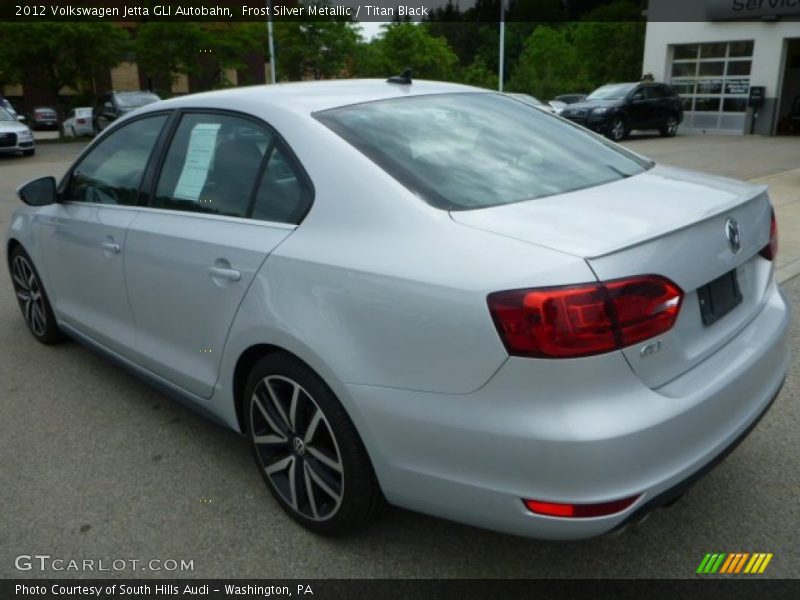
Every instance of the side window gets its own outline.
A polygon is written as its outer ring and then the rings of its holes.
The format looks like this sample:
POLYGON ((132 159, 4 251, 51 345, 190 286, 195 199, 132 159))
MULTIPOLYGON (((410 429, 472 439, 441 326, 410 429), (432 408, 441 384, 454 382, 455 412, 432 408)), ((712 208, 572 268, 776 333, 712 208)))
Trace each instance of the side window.
POLYGON ((307 212, 311 202, 311 191, 283 148, 282 144, 276 144, 269 158, 259 186, 257 191, 251 218, 263 220, 294 224, 298 224, 307 212))
POLYGON ((150 155, 167 118, 165 114, 134 121, 109 134, 83 158, 71 175, 65 194, 67 200, 105 204, 136 205, 138 200, 138 190, 150 155))
POLYGON ((675 94, 672 89, 667 85, 659 85, 658 88, 659 96, 663 98, 672 98, 675 94))
POLYGON ((273 135, 267 128, 247 119, 226 115, 189 113, 182 117, 167 153, 157 186, 153 207, 241 217, 249 216, 252 196, 263 159, 268 150, 272 149, 273 135))
POLYGON ((641 91, 644 95, 644 100, 651 100, 656 99, 659 97, 655 90, 655 86, 648 85, 646 86, 642 86, 639 91, 641 91))

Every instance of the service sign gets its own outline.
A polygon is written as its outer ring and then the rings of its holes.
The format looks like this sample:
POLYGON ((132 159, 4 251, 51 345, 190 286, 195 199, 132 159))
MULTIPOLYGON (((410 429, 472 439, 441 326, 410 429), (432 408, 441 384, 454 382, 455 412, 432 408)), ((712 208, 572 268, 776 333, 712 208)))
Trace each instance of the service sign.
POLYGON ((800 0, 706 0, 706 12, 708 20, 726 20, 782 16, 787 15, 800 15, 800 0))

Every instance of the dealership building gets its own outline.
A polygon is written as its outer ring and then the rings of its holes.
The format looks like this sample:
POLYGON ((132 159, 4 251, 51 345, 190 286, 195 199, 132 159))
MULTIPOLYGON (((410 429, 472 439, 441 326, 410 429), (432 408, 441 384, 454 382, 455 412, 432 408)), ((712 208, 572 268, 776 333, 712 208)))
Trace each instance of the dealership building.
POLYGON ((739 134, 755 133, 763 135, 800 134, 800 0, 649 0, 643 72, 650 73, 658 80, 669 82, 682 97, 685 115, 681 130, 688 133, 739 134))

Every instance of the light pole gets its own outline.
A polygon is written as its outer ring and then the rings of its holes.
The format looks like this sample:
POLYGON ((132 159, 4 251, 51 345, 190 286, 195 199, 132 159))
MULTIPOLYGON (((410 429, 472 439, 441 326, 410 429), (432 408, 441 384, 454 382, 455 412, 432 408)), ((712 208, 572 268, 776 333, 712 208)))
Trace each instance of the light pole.
POLYGON ((267 8, 267 20, 268 42, 270 65, 270 77, 272 85, 276 83, 276 76, 273 32, 272 11, 272 0, 267 0, 266 4, 267 8))
POLYGON ((500 0, 500 29, 499 52, 499 69, 498 76, 499 86, 498 88, 499 92, 503 92, 504 76, 504 68, 505 24, 505 0, 500 0))

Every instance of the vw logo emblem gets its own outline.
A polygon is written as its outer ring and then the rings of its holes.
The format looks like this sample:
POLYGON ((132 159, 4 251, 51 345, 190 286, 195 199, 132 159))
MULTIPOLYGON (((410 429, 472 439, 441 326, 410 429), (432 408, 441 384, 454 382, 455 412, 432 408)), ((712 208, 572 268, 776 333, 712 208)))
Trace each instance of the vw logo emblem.
POLYGON ((728 218, 725 223, 725 229, 726 235, 730 249, 735 254, 739 252, 741 248, 741 235, 739 226, 736 220, 732 218, 728 218))

